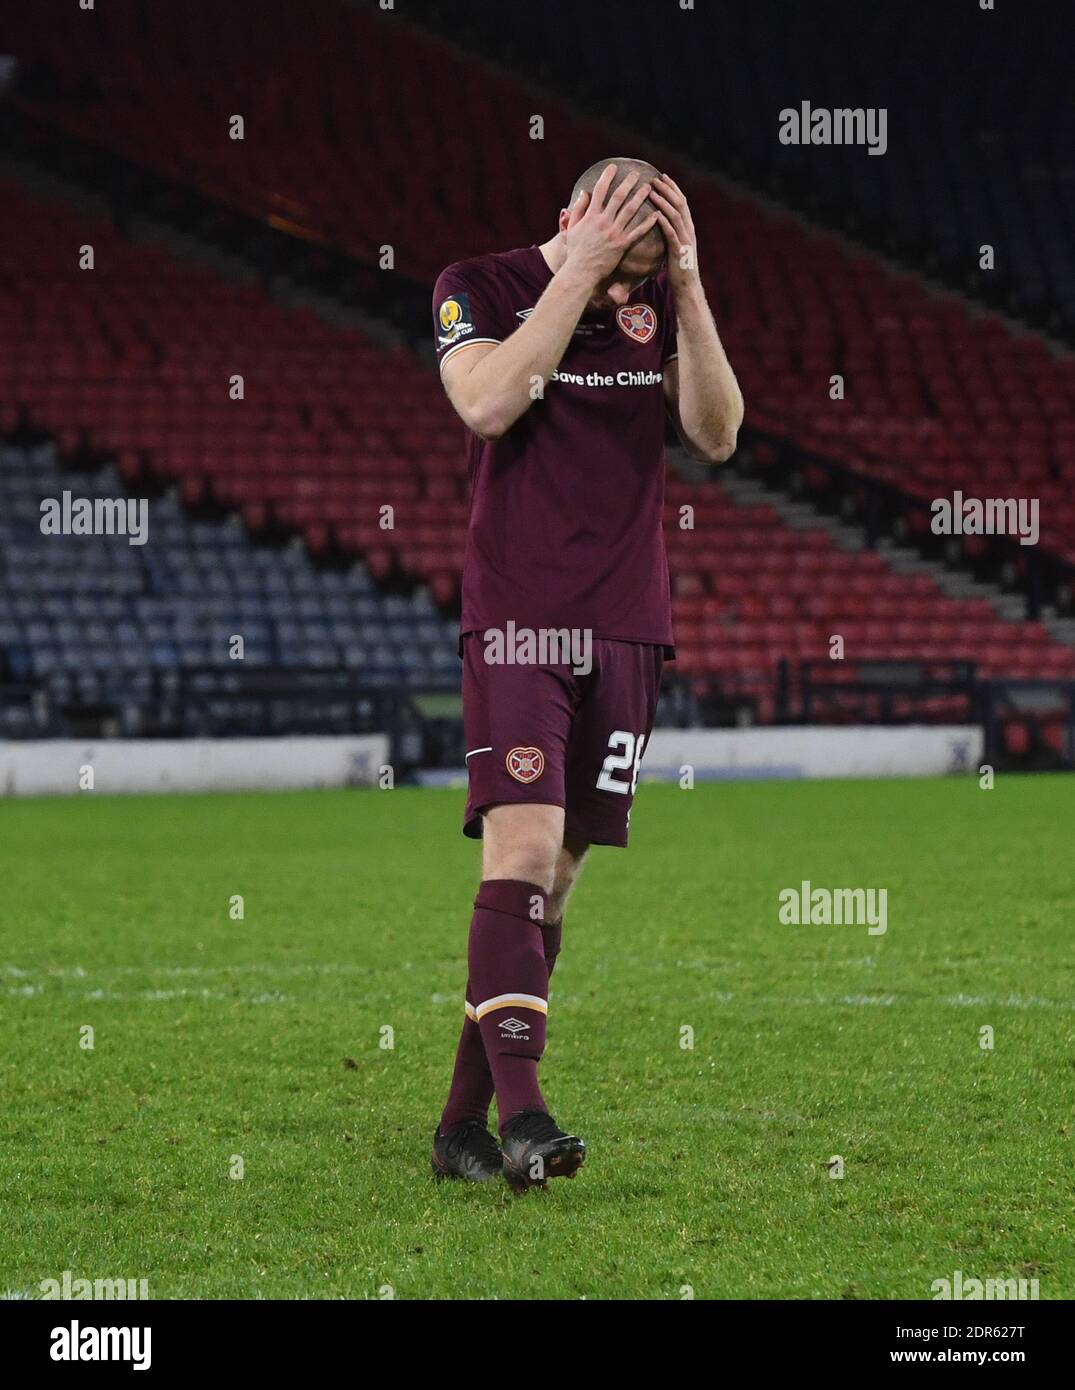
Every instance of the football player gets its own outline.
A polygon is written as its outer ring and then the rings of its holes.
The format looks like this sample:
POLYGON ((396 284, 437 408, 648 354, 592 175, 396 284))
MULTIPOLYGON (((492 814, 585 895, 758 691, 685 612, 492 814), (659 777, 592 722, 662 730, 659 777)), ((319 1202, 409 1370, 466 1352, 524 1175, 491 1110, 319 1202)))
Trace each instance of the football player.
POLYGON ((677 182, 645 161, 619 158, 596 163, 578 179, 554 236, 539 244, 459 262, 444 270, 434 290, 434 328, 444 388, 465 427, 472 500, 462 583, 461 643, 468 794, 463 831, 482 840, 482 873, 470 926, 465 1016, 447 1103, 434 1139, 434 1172, 479 1181, 503 1174, 518 1190, 575 1172, 585 1157, 584 1142, 555 1123, 538 1084, 538 1065, 545 1046, 549 980, 559 951, 565 906, 590 844, 625 846, 640 763, 653 723, 663 662, 673 655, 668 571, 662 529, 666 416, 693 457, 716 465, 733 453, 744 404, 702 288, 691 211, 677 182), (487 1128, 488 1108, 496 1093, 501 1145, 487 1128))

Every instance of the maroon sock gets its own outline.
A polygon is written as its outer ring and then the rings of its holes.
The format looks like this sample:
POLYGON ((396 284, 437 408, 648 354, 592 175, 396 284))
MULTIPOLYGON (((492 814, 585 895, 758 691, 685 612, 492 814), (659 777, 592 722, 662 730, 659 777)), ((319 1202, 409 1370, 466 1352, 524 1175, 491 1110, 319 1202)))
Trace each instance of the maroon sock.
POLYGON ((440 1133, 444 1135, 451 1126, 468 1119, 478 1120, 487 1125, 489 1105, 494 1095, 494 1084, 479 1026, 474 1018, 474 996, 471 984, 468 978, 465 999, 465 1015, 457 1049, 450 1091, 440 1123, 440 1133))
MULTIPOLYGON (((458 1044, 449 1096, 440 1123, 440 1133, 444 1134, 452 1126, 470 1118, 487 1124, 489 1106, 494 1094, 494 1083, 480 1029, 474 1018, 474 992, 468 979, 465 1000, 466 1013, 458 1044)), ((550 979, 560 950, 562 922, 546 922, 541 927, 545 963, 550 979)))
POLYGON ((538 1084, 538 1064, 545 1046, 548 980, 541 926, 546 894, 535 884, 510 880, 487 880, 480 883, 470 930, 468 955, 473 994, 472 1003, 494 1083, 501 1131, 512 1115, 523 1109, 547 1109, 538 1084))

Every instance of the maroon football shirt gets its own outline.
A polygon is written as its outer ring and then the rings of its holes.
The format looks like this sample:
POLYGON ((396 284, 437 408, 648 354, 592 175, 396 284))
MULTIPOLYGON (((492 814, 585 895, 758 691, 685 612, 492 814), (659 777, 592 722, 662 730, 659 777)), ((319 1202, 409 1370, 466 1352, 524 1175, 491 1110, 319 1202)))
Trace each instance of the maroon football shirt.
MULTIPOLYGON (((507 627, 590 629, 593 637, 672 645, 668 569, 663 534, 665 404, 662 389, 663 367, 676 353, 676 318, 664 272, 634 290, 626 307, 606 312, 585 312, 546 391, 500 440, 486 441, 465 431, 472 497, 462 585, 462 633, 507 627)), ((473 342, 500 343, 526 319, 553 275, 537 245, 454 263, 439 276, 434 293, 434 331, 440 362, 473 342)))

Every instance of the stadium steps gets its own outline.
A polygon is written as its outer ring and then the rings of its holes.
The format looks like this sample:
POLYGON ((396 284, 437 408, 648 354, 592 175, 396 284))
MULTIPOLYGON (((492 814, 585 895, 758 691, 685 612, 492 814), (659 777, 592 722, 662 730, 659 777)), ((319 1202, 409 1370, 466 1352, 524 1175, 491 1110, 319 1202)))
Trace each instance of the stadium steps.
MULTIPOLYGON (((985 599, 1000 617, 1011 622, 1022 621, 1026 605, 1021 596, 1004 592, 999 585, 980 580, 965 572, 926 558, 910 547, 898 545, 887 537, 881 537, 875 547, 893 571, 904 574, 929 576, 948 597, 963 600, 985 599)), ((790 528, 798 530, 822 529, 829 534, 835 544, 848 553, 860 552, 865 548, 861 527, 846 523, 806 501, 796 500, 752 477, 732 472, 721 476, 725 489, 741 506, 769 504, 790 528)), ((1075 620, 1068 620, 1068 625, 1075 631, 1075 620)))
MULTIPOLYGON (((383 348, 404 347, 411 339, 394 320, 337 295, 319 293, 285 272, 268 274, 253 255, 227 249, 204 236, 196 235, 144 212, 135 212, 124 220, 124 232, 130 239, 163 246, 182 263, 210 268, 230 283, 261 286, 281 308, 307 308, 332 327, 352 327, 383 348)), ((42 163, 7 150, 0 153, 0 173, 14 180, 38 198, 64 202, 91 219, 111 221, 115 211, 110 203, 83 183, 59 173, 42 163)))

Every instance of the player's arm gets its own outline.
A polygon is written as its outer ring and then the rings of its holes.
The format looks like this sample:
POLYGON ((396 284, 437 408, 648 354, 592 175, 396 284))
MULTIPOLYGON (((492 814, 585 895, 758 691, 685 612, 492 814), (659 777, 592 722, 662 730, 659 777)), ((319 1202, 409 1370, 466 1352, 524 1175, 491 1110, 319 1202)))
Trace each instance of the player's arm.
POLYGON ((442 377, 449 399, 467 427, 484 438, 495 439, 505 434, 536 400, 535 386, 546 384, 557 367, 597 283, 613 270, 629 246, 656 223, 655 212, 628 232, 629 225, 650 190, 647 183, 632 192, 638 175, 629 176, 605 199, 615 174, 614 164, 605 169, 591 195, 583 193, 571 210, 566 235, 567 257, 562 267, 556 272, 527 319, 499 345, 477 343, 455 351, 443 364, 442 377))
POLYGON ((668 175, 662 175, 654 181, 650 199, 659 210, 659 222, 668 246, 668 281, 673 292, 678 323, 677 356, 664 366, 665 398, 680 439, 691 456, 712 464, 725 462, 735 451, 738 430, 744 417, 744 400, 713 320, 698 271, 696 237, 687 202, 681 190, 668 175))

